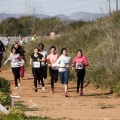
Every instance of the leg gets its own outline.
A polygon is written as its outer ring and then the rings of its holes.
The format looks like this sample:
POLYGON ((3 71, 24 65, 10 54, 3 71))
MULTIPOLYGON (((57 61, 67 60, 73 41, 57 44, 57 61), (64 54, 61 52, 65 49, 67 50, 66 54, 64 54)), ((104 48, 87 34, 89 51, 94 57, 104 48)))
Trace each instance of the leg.
POLYGON ((81 91, 83 91, 83 87, 85 74, 85 70, 84 68, 81 72, 81 80, 80 78, 81 82, 81 91))
POLYGON ((58 70, 54 70, 54 81, 57 82, 58 80, 58 70))
POLYGON ((12 70, 14 77, 15 87, 18 87, 17 77, 16 68, 12 68, 12 70))
POLYGON ((80 78, 79 75, 80 77, 79 70, 76 69, 77 77, 77 91, 75 91, 79 93, 80 82, 80 78))
POLYGON ((0 54, 0 69, 1 71, 2 63, 2 59, 3 57, 1 53, 0 54))
POLYGON ((47 65, 43 66, 43 69, 44 73, 43 78, 46 79, 47 77, 47 65))
POLYGON ((61 84, 64 84, 64 72, 59 72, 61 84))
POLYGON ((65 71, 64 74, 64 79, 65 89, 65 93, 69 92, 68 91, 68 83, 69 75, 69 71, 65 71))
POLYGON ((51 89, 54 90, 54 70, 51 68, 49 68, 49 70, 51 78, 51 89))
POLYGON ((19 82, 18 86, 20 86, 20 67, 18 67, 17 69, 16 67, 17 79, 19 82))
POLYGON ((37 78, 38 74, 37 76, 37 70, 34 68, 33 67, 34 71, 34 85, 36 89, 37 87, 37 78))
POLYGON ((43 71, 44 72, 42 68, 41 67, 38 71, 38 77, 40 80, 37 81, 41 81, 42 87, 44 87, 43 75, 43 71), (40 77, 41 78, 39 78, 39 77, 40 77))
POLYGON ((20 77, 23 78, 24 76, 24 66, 20 67, 20 77))

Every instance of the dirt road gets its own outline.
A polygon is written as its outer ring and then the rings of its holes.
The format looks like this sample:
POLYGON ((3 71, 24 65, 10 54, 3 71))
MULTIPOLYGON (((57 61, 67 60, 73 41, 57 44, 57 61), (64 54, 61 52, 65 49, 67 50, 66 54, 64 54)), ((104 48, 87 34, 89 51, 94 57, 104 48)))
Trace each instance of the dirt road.
MULTIPOLYGON (((25 114, 28 115, 35 116, 39 116, 46 117, 44 116, 50 117, 55 119, 59 118, 63 119, 84 120, 120 120, 120 98, 112 94, 107 94, 107 91, 99 89, 95 89, 90 85, 84 88, 84 96, 80 96, 75 92, 76 90, 76 83, 70 82, 69 83, 69 97, 64 98, 64 86, 59 83, 61 82, 58 82, 55 86, 55 92, 53 95, 50 91, 50 82, 49 77, 45 82, 45 90, 43 91, 41 90, 41 86, 39 86, 39 88, 38 92, 34 92, 33 87, 34 89, 33 83, 33 79, 30 71, 26 71, 25 74, 24 80, 21 81, 21 85, 19 89, 15 91, 15 88, 13 84, 12 89, 13 95, 19 95, 22 97, 19 99, 14 100, 17 101, 23 101, 25 105, 26 105, 30 108, 38 108, 38 110, 34 111, 26 111, 25 114)), ((9 80, 13 80, 13 76, 11 70, 2 70, 4 71, 0 72, 0 77, 3 77, 9 80)))

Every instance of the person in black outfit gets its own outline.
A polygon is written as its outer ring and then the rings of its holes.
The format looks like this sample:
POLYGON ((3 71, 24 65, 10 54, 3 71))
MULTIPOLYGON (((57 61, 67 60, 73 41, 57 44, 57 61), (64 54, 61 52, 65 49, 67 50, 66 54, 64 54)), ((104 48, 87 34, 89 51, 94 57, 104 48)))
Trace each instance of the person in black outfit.
POLYGON ((0 71, 1 73, 2 61, 3 57, 3 53, 5 50, 5 48, 1 40, 0 41, 0 71))
MULTIPOLYGON (((33 62, 32 70, 34 78, 34 80, 35 92, 38 92, 37 85, 37 81, 41 80, 40 79, 41 73, 42 73, 41 64, 42 61, 46 61, 45 60, 42 54, 38 53, 38 48, 35 48, 34 50, 34 54, 31 55, 30 60, 30 64, 31 66, 33 62)), ((42 87, 44 87, 44 83, 42 78, 41 83, 42 83, 42 87)))

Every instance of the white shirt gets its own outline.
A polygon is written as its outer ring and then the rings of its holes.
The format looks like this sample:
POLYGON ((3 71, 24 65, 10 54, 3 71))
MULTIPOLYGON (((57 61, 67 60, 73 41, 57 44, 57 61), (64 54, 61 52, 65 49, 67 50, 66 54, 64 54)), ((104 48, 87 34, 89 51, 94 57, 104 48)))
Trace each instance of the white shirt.
POLYGON ((69 64, 70 66, 72 62, 71 61, 71 57, 63 55, 61 55, 55 63, 56 66, 59 67, 59 72, 67 71, 69 67, 69 64), (65 67, 64 68, 64 66, 65 66, 65 67))
MULTIPOLYGON (((38 53, 42 54, 45 59, 47 58, 47 51, 45 50, 41 51, 38 53)), ((44 66, 47 64, 45 62, 41 62, 41 65, 44 66)))

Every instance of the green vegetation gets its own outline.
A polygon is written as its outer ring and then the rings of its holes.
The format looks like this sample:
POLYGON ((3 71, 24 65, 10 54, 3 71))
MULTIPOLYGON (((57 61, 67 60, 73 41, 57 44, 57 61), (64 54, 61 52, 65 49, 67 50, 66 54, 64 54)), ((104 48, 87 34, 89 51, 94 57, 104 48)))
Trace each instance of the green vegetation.
POLYGON ((8 81, 3 78, 0 78, 0 104, 5 105, 10 105, 11 101, 10 97, 9 93, 10 95, 10 85, 8 81))
MULTIPOLYGON (((65 22, 61 22, 59 19, 55 18, 51 18, 41 19, 43 20, 36 19, 36 22, 40 23, 39 24, 35 23, 36 30, 39 31, 40 35, 47 35, 52 31, 53 31, 60 34, 60 36, 55 38, 56 39, 51 39, 37 40, 37 42, 29 42, 26 46, 25 44, 26 56, 26 66, 28 69, 29 65, 29 58, 35 46, 37 46, 39 42, 43 42, 45 46, 45 50, 46 48, 49 52, 49 49, 51 45, 55 45, 57 49, 58 53, 59 53, 61 48, 66 47, 68 50, 69 55, 73 58, 75 57, 77 49, 81 49, 83 50, 83 54, 87 57, 89 64, 89 65, 86 70, 86 75, 85 80, 86 82, 90 82, 96 85, 104 88, 108 88, 112 91, 117 92, 119 95, 120 93, 120 44, 119 39, 120 41, 120 34, 119 36, 120 28, 120 12, 114 12, 116 13, 112 13, 112 15, 106 18, 102 18, 96 21, 92 22, 71 22, 69 23, 65 22)), ((24 17, 19 19, 19 23, 26 25, 26 28, 29 28, 26 23, 29 23, 24 21, 29 20, 33 20, 32 19, 28 19, 28 17, 24 17)), ((71 73, 70 80, 72 80, 76 81, 76 75, 72 70, 71 73)), ((27 34, 31 33, 32 29, 28 29, 27 34)))
POLYGON ((53 120, 50 118, 46 117, 42 118, 44 117, 34 117, 30 116, 29 118, 29 116, 25 116, 25 114, 19 110, 14 108, 12 108, 11 110, 10 108, 10 113, 7 115, 0 113, 0 120, 53 120))

